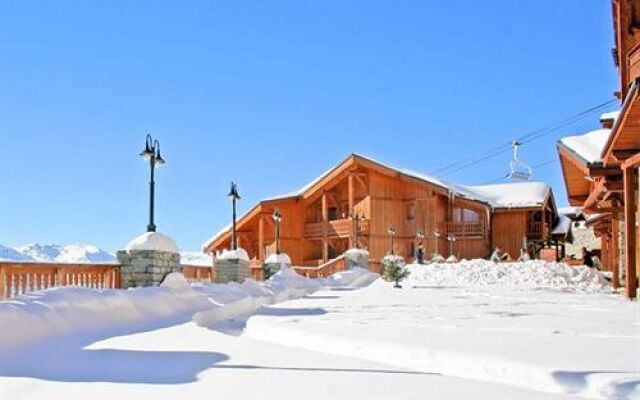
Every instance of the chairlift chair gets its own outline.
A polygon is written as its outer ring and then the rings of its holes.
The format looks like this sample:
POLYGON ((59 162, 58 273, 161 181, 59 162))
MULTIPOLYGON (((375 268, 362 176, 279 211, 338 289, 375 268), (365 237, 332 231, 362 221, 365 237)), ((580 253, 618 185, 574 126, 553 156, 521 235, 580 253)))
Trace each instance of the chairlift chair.
POLYGON ((510 173, 507 174, 506 178, 516 180, 527 181, 531 179, 532 174, 532 170, 530 166, 518 158, 517 155, 518 147, 522 145, 522 143, 518 141, 513 141, 512 144, 513 151, 512 156, 510 163, 510 173))

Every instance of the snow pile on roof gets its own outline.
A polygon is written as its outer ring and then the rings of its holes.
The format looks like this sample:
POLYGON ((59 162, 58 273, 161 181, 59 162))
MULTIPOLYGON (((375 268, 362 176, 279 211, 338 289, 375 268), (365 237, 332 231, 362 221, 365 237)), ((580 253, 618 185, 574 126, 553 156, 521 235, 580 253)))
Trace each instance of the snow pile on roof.
POLYGON ((588 163, 595 163, 601 161, 601 155, 608 139, 611 131, 610 129, 598 129, 582 135, 571 136, 563 138, 559 142, 568 148, 581 158, 588 163))
POLYGON ((156 232, 145 232, 145 233, 137 237, 130 242, 128 244, 125 248, 126 251, 161 251, 173 253, 179 253, 179 250, 175 241, 166 235, 156 232))
POLYGON ((521 182, 515 183, 476 186, 464 186, 468 193, 475 195, 477 199, 483 200, 495 208, 514 208, 535 207, 543 205, 549 193, 550 188, 547 184, 540 182, 521 182))
POLYGON ((600 119, 600 121, 612 120, 616 121, 619 116, 621 111, 619 110, 615 110, 617 111, 613 111, 601 114, 600 119))
POLYGON ((293 269, 284 267, 267 282, 257 282, 248 278, 243 284, 234 283, 224 284, 188 284, 183 275, 179 273, 169 274, 160 287, 145 287, 126 290, 103 290, 74 287, 55 288, 20 296, 7 301, 0 301, 0 349, 25 345, 65 335, 99 335, 104 332, 113 335, 134 330, 150 330, 165 326, 186 322, 193 319, 201 326, 217 328, 219 324, 248 317, 264 306, 303 296, 323 287, 336 287, 341 286, 364 287, 380 276, 369 271, 357 269, 346 271, 324 279, 310 279, 297 274, 293 269))
POLYGON ((403 284, 410 286, 492 286, 511 287, 523 289, 549 289, 580 292, 593 292, 609 290, 610 286, 601 273, 594 269, 586 267, 570 267, 562 263, 551 263, 539 260, 534 260, 525 262, 497 263, 480 259, 475 259, 454 264, 429 264, 423 265, 413 264, 408 266, 411 273, 403 284))
POLYGON ((247 253, 244 249, 240 248, 235 249, 237 250, 227 250, 225 249, 221 254, 217 255, 216 254, 216 259, 220 260, 241 259, 239 260, 249 261, 249 258, 247 253))
POLYGON ((567 216, 567 215, 559 213, 558 220, 552 231, 552 235, 567 235, 571 229, 572 220, 567 216))
POLYGON ((180 253, 181 259, 181 263, 183 264, 201 266, 213 266, 213 261, 211 255, 203 252, 197 251, 183 251, 180 253))
POLYGON ((279 264, 292 265, 290 257, 286 254, 282 253, 278 254, 275 253, 268 256, 265 261, 266 264, 279 264))

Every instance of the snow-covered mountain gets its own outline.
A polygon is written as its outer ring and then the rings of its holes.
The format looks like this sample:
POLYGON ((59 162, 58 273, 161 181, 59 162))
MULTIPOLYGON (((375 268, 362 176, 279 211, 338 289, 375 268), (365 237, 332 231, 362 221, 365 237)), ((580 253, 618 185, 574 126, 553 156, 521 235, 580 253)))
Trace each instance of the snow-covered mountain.
POLYGON ((12 248, 0 245, 0 260, 9 261, 31 261, 52 262, 75 263, 106 263, 115 261, 115 256, 93 245, 86 245, 74 244, 62 246, 55 244, 30 244, 28 245, 12 248))
MULTIPOLYGON (((48 262, 71 263, 108 263, 116 261, 116 256, 93 245, 69 244, 71 245, 44 244, 31 244, 12 248, 0 244, 0 261, 31 261, 48 262)), ((212 266, 212 260, 210 256, 198 251, 181 251, 181 262, 190 265, 212 266)))

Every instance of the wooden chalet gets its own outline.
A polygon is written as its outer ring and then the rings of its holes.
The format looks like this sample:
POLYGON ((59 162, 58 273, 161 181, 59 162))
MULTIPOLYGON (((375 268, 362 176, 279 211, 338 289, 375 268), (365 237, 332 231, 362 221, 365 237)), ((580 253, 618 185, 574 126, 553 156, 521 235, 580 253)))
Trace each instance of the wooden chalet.
MULTIPOLYGON (((524 245, 534 253, 551 240, 551 233, 558 216, 551 189, 544 183, 520 183, 485 186, 465 186, 453 185, 433 177, 393 167, 360 155, 353 154, 297 192, 262 200, 237 221, 238 245, 245 249, 254 264, 261 264, 267 256, 275 251, 274 222, 271 216, 276 208, 281 211, 280 246, 296 266, 319 266, 327 263, 344 253, 347 249, 356 247, 368 249, 373 270, 379 268, 379 261, 388 253, 390 245, 389 226, 395 227, 393 251, 408 260, 412 259, 419 240, 415 235, 419 230, 423 231, 426 258, 437 252, 446 257, 452 254, 459 258, 487 258, 495 246, 500 246, 515 259, 524 245)), ((230 227, 226 227, 203 245, 203 251, 213 254, 229 248, 231 239, 230 227)))
POLYGON ((638 173, 640 160, 640 0, 613 0, 612 4, 616 47, 613 51, 614 61, 619 71, 620 91, 616 93, 622 104, 619 114, 603 115, 603 129, 580 136, 562 139, 558 147, 570 204, 583 207, 584 212, 598 215, 590 221, 596 232, 603 239, 602 250, 603 261, 613 273, 613 285, 620 286, 620 266, 624 275, 626 293, 629 298, 636 298, 639 269, 637 260, 640 256, 637 214, 640 210, 638 199, 639 184, 638 173))

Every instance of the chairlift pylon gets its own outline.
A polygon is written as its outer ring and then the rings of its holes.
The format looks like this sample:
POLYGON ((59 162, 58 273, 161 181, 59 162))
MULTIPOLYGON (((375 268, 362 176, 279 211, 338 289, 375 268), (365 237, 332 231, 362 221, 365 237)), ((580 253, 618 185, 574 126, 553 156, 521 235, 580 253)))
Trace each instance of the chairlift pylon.
POLYGON ((510 173, 505 177, 508 179, 527 181, 531 179, 532 174, 532 170, 530 166, 518 158, 517 154, 518 150, 518 147, 522 145, 521 141, 514 140, 512 143, 512 158, 510 162, 510 173))

